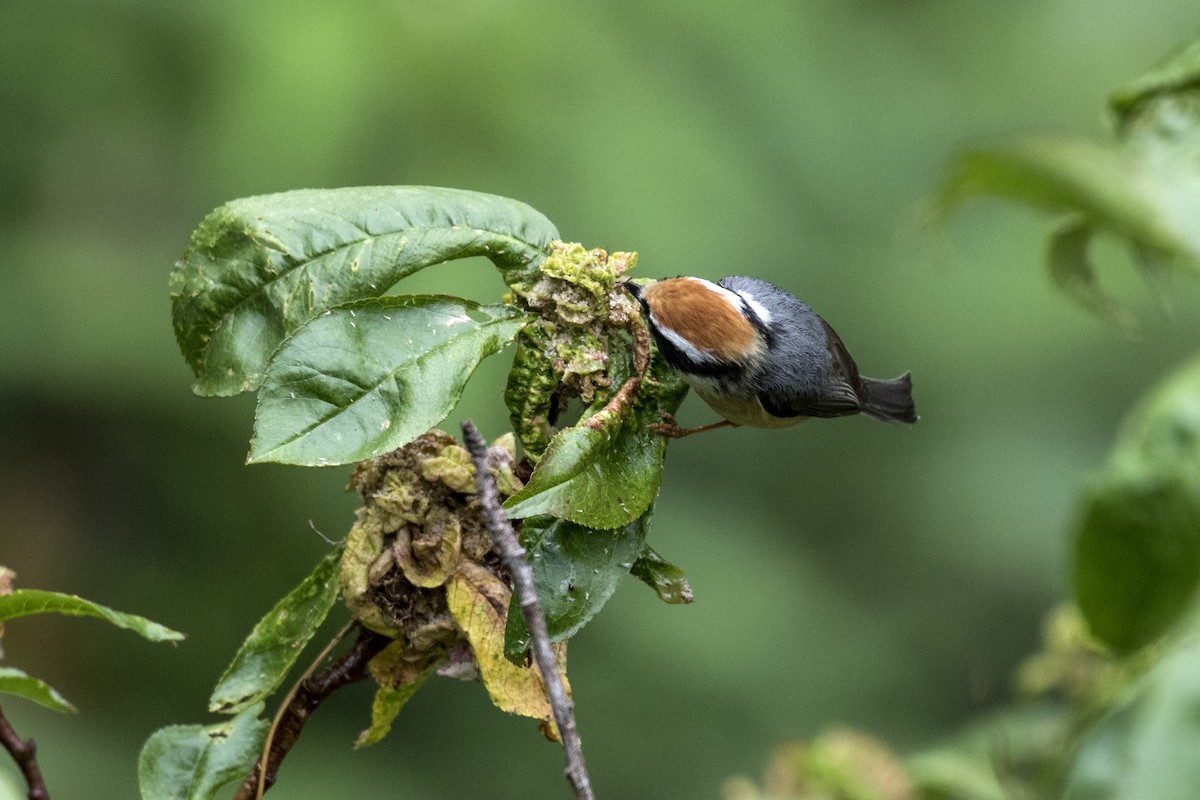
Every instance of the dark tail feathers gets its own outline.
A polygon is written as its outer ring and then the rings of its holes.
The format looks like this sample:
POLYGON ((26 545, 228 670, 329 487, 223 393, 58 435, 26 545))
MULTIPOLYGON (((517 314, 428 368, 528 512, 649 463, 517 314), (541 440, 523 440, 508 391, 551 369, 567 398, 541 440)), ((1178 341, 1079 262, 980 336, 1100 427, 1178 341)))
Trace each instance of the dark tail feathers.
POLYGON ((913 424, 917 419, 912 393, 911 373, 907 372, 901 376, 890 380, 880 380, 868 378, 861 378, 867 390, 867 397, 862 407, 862 412, 885 422, 913 424))

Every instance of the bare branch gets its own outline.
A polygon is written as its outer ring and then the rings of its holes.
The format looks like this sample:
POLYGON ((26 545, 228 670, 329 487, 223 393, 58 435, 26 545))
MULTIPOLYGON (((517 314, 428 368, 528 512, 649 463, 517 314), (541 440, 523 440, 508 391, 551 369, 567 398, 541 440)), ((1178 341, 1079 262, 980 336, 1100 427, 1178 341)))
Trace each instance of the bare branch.
POLYGON ((20 769, 26 781, 28 787, 27 800, 49 800, 49 794, 36 761, 36 745, 34 740, 22 741, 0 710, 0 743, 10 754, 20 769))
MULTIPOLYGON (((272 734, 267 747, 265 775, 260 779, 263 769, 264 760, 259 761, 235 794, 234 800, 251 800, 259 796, 274 784, 280 764, 298 739, 304 727, 317 707, 337 689, 367 677, 367 663, 391 641, 388 637, 360 627, 358 636, 351 648, 321 672, 303 677, 293 689, 272 726, 272 734)), ((328 654, 322 653, 314 664, 314 668, 328 654)), ((340 632, 333 645, 342 637, 340 632)))
POLYGON ((579 800, 596 800, 586 768, 575 720, 573 702, 567 694, 552 651, 546 621, 535 591, 533 573, 509 519, 501 507, 495 481, 488 469, 486 443, 471 421, 463 420, 462 427, 466 447, 472 458, 484 519, 504 563, 513 577, 515 594, 520 600, 520 607, 529 631, 534 659, 544 679, 548 697, 566 754, 567 762, 566 775, 579 800))

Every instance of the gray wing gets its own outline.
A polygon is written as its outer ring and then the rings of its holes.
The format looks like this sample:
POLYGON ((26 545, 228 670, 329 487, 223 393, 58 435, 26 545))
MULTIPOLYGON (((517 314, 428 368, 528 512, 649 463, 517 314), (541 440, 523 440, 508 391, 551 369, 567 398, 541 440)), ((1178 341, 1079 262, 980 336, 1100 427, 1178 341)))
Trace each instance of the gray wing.
POLYGON ((771 354, 765 367, 755 377, 755 391, 764 408, 774 416, 785 417, 809 416, 816 417, 834 417, 860 413, 866 392, 854 360, 836 332, 811 308, 785 291, 758 279, 732 275, 719 283, 726 288, 752 297, 770 311, 771 354))

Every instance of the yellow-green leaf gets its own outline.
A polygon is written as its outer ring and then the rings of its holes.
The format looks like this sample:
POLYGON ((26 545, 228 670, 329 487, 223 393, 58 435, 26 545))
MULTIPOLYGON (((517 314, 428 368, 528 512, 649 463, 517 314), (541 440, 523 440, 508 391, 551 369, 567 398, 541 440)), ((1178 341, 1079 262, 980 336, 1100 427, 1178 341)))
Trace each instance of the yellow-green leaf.
POLYGON ((461 568, 446 585, 446 595, 450 613, 469 644, 484 684, 494 704, 506 712, 551 722, 552 714, 542 677, 536 666, 517 666, 506 659, 504 653, 505 622, 511 593, 507 585, 483 566, 472 562, 464 562, 461 568))

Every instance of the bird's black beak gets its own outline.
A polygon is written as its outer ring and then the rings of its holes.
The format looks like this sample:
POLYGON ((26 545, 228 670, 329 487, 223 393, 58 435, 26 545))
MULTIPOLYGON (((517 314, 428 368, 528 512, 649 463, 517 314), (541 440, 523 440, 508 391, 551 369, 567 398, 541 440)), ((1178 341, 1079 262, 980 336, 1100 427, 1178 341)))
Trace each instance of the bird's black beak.
POLYGON ((631 281, 627 280, 620 282, 621 287, 625 289, 628 293, 636 299, 640 300, 642 288, 631 281))

